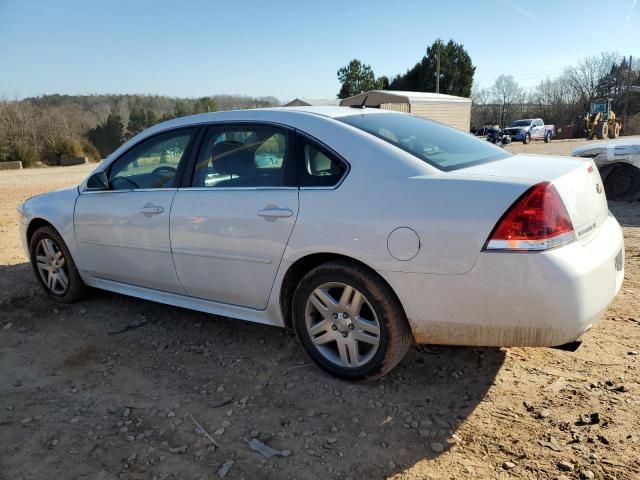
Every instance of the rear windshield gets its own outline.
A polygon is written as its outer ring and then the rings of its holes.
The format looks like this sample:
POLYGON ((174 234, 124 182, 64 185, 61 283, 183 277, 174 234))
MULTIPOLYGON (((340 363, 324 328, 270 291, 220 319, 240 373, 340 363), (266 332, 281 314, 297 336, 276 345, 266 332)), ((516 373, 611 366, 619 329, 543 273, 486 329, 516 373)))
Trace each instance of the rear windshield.
POLYGON ((450 171, 508 157, 510 154, 486 141, 478 139, 472 135, 436 122, 412 115, 391 113, 382 113, 378 114, 359 114, 342 117, 336 119, 369 133, 387 142, 408 152, 429 164, 441 170, 450 171))

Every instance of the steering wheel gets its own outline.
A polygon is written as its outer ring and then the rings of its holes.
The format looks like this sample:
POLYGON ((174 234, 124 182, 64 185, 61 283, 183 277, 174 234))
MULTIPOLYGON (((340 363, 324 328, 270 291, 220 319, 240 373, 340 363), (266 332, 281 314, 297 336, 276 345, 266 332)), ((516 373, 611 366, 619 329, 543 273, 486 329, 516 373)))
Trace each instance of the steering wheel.
POLYGON ((114 184, 118 181, 124 181, 132 185, 136 189, 140 188, 138 184, 137 184, 132 180, 126 177, 116 177, 111 180, 112 188, 116 190, 120 189, 116 187, 115 186, 114 184))
POLYGON ((155 176, 160 176, 160 172, 166 171, 170 173, 175 175, 176 171, 178 170, 174 167, 168 165, 164 165, 156 168, 150 173, 155 176))
POLYGON ((156 168, 151 172, 151 176, 155 177, 154 184, 158 184, 157 187, 161 186, 169 180, 175 177, 177 170, 176 168, 168 165, 164 165, 156 168))

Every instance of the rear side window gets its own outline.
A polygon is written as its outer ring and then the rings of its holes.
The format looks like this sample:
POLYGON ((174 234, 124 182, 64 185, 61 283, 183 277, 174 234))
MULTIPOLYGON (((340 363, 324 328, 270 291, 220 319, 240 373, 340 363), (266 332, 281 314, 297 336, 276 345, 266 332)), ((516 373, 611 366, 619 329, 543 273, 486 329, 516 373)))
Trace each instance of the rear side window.
POLYGON ((472 135, 436 122, 408 114, 377 113, 352 115, 336 119, 373 135, 413 155, 423 161, 441 170, 447 171, 454 170, 509 157, 510 154, 486 141, 480 140, 472 135))
POLYGON ((203 143, 195 169, 192 186, 196 187, 219 188, 270 187, 296 186, 295 165, 289 159, 293 154, 289 138, 290 132, 282 128, 264 125, 243 125, 239 126, 223 125, 216 125, 209 128, 203 143))
POLYGON ((347 165, 327 149, 305 137, 299 135, 298 140, 298 174, 301 187, 333 187, 339 183, 347 171, 347 165))

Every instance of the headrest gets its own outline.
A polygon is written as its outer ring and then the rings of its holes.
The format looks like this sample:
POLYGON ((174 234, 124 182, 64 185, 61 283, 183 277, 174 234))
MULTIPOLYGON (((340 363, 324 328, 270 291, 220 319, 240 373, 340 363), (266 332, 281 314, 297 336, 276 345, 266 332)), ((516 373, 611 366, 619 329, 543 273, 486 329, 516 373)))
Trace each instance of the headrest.
POLYGON ((212 158, 212 165, 216 172, 227 175, 233 175, 245 177, 248 176, 254 176, 254 172, 256 167, 253 151, 249 150, 240 143, 231 141, 222 141, 213 146, 211 158, 212 158))

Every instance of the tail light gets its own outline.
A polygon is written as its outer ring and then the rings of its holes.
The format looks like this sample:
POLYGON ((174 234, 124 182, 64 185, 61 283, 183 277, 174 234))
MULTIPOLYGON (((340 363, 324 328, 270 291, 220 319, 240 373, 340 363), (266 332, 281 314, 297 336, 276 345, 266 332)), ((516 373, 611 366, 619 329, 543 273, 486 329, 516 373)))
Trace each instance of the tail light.
POLYGON ((575 234, 571 220, 562 199, 554 186, 548 182, 543 182, 532 187, 519 198, 503 216, 497 224, 485 245, 485 251, 538 251, 553 248, 575 240, 575 234))

